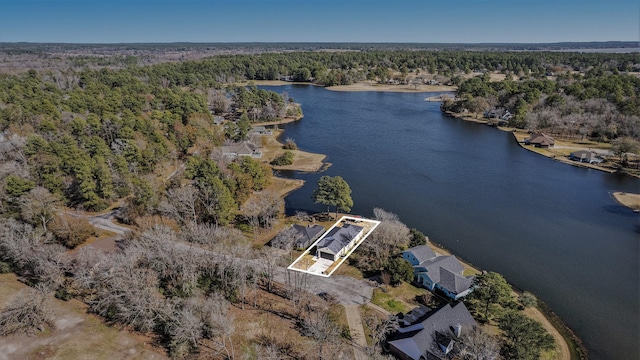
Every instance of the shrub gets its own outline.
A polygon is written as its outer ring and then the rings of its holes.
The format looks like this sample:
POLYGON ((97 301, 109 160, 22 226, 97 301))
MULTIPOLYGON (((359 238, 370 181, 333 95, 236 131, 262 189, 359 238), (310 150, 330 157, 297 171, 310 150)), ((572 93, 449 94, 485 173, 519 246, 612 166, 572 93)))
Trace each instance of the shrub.
POLYGON ((95 229, 86 218, 77 218, 65 213, 58 216, 51 222, 50 229, 57 239, 61 243, 69 248, 73 248, 82 243, 88 238, 95 234, 95 229))
POLYGON ((291 165, 293 162, 294 156, 292 152, 288 150, 281 155, 275 158, 271 163, 272 165, 279 166, 291 165))
POLYGON ((0 261, 0 274, 4 274, 12 272, 12 267, 10 263, 6 262, 0 261))
POLYGON ((535 295, 525 291, 524 293, 519 296, 519 300, 523 307, 526 308, 535 307, 537 304, 537 300, 535 296, 535 295))
POLYGON ((293 139, 291 138, 287 138, 285 143, 284 145, 284 149, 292 150, 296 150, 297 149, 297 145, 293 139))

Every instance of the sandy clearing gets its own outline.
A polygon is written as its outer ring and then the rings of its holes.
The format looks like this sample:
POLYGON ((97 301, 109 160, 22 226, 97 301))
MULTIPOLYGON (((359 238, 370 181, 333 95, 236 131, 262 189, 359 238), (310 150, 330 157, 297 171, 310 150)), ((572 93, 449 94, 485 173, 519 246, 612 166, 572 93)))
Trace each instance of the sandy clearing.
MULTIPOLYGON (((306 172, 317 172, 331 165, 323 162, 327 155, 308 152, 297 149, 299 150, 290 150, 294 155, 294 160, 293 164, 285 166, 271 166, 275 170, 292 170, 306 172)), ((270 162, 278 156, 282 155, 285 151, 282 143, 277 140, 283 131, 281 130, 274 130, 272 135, 262 136, 263 146, 263 159, 270 162)))
POLYGON ((289 179, 277 177, 273 177, 271 183, 265 190, 275 191, 279 196, 284 197, 291 192, 296 190, 304 185, 304 180, 298 179, 289 179))
POLYGON ((629 193, 619 192, 615 192, 612 194, 616 201, 622 205, 627 207, 635 211, 640 210, 640 194, 629 193))
MULTIPOLYGON (((330 164, 326 164, 322 161, 327 157, 325 155, 306 152, 298 150, 290 150, 294 155, 294 159, 293 164, 284 166, 273 166, 273 170, 293 170, 305 172, 315 172, 319 171, 324 168, 325 168, 330 164)), ((284 150, 281 152, 284 153, 284 150)))

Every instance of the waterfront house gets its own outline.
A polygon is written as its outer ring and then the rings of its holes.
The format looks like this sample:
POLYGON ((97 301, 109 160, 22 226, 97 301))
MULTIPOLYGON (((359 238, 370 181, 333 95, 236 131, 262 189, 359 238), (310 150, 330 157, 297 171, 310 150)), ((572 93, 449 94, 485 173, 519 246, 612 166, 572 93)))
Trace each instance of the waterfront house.
POLYGON ((250 135, 271 135, 272 133, 272 131, 268 129, 264 126, 255 126, 257 127, 253 127, 250 133, 250 135))
POLYGON ((452 304, 447 304, 435 310, 422 306, 402 316, 400 320, 400 326, 396 333, 390 335, 387 341, 389 352, 402 360, 452 359, 456 354, 455 344, 462 334, 477 325, 463 302, 452 304))
POLYGON ((463 276, 464 267, 460 261, 454 256, 438 256, 426 245, 421 245, 409 249, 403 252, 402 256, 406 260, 410 262, 414 269, 415 282, 433 292, 438 291, 453 300, 458 300, 470 293, 472 290, 472 285, 473 277, 467 277, 463 276))
POLYGON ((528 139, 524 139, 524 145, 533 145, 539 148, 548 148, 554 146, 555 140, 551 137, 543 133, 540 132, 536 133, 532 133, 528 139))
POLYGON ((296 239, 295 244, 296 249, 303 250, 310 246, 314 242, 319 238, 324 231, 325 227, 317 224, 304 226, 299 225, 295 224, 297 225, 293 225, 292 230, 294 231, 294 235, 296 239))
POLYGON ((233 143, 228 143, 222 146, 222 152, 224 156, 231 158, 235 158, 241 156, 249 156, 254 158, 258 158, 262 157, 262 153, 258 146, 248 141, 243 141, 239 142, 233 143))
POLYGON ((325 259, 335 261, 341 256, 345 256, 348 252, 357 242, 364 233, 364 228, 362 227, 351 224, 346 224, 341 227, 334 227, 325 237, 320 240, 316 246, 316 257, 325 259))
POLYGON ((413 247, 405 251, 404 251, 402 255, 404 259, 408 261, 414 266, 418 265, 423 262, 436 257, 436 253, 427 245, 421 245, 419 246, 413 247))
POLYGON ((597 164, 601 163, 605 160, 595 152, 584 150, 574 152, 570 153, 569 158, 570 160, 582 162, 592 164, 597 164))

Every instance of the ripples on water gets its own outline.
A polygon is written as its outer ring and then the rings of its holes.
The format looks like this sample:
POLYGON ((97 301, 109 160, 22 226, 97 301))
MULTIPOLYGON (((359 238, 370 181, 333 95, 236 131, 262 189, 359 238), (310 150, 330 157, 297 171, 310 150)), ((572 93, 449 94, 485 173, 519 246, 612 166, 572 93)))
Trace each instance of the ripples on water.
POLYGON ((370 216, 375 206, 397 213, 405 223, 420 230, 464 259, 485 269, 500 272, 517 287, 534 292, 567 322, 585 342, 593 359, 623 359, 638 353, 639 317, 639 217, 611 200, 612 191, 640 192, 640 180, 566 165, 520 149, 511 135, 488 127, 442 116, 437 103, 422 101, 431 94, 367 93, 349 93, 333 92, 317 87, 287 86, 269 88, 279 92, 285 91, 302 105, 305 117, 302 121, 284 126, 284 137, 292 137, 301 149, 326 154, 333 165, 323 174, 290 174, 307 181, 306 186, 286 197, 287 210, 324 211, 323 207, 312 203, 311 194, 320 175, 339 175, 345 178, 353 190, 354 213, 370 216))

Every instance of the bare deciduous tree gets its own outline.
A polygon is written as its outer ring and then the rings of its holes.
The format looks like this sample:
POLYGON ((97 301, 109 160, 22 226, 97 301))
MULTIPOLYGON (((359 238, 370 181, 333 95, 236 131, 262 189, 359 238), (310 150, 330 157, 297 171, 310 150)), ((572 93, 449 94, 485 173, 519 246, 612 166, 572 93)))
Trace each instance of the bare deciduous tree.
POLYGON ((280 232, 271 242, 271 246, 279 249, 288 251, 292 250, 295 245, 297 238, 297 231, 292 227, 288 227, 280 232))
POLYGON ((0 222, 0 233, 4 234, 0 238, 0 259, 13 263, 17 268, 18 273, 34 282, 41 283, 54 288, 64 280, 64 271, 67 266, 68 260, 65 253, 66 249, 60 245, 51 243, 51 239, 42 234, 41 230, 35 229, 29 224, 21 223, 12 219, 0 222))
POLYGON ((231 337, 235 330, 233 323, 234 319, 232 315, 228 313, 229 303, 218 292, 211 295, 202 303, 200 312, 204 326, 204 336, 209 339, 213 340, 217 347, 226 353, 227 358, 234 359, 234 352, 231 337))
POLYGON ((341 331, 339 326, 335 322, 325 311, 313 311, 307 315, 302 324, 303 334, 310 337, 316 341, 318 345, 318 357, 322 360, 325 356, 324 351, 327 346, 339 344, 341 331))
POLYGON ((37 330, 44 331, 45 326, 53 326, 53 322, 51 318, 51 311, 46 304, 47 298, 47 291, 45 287, 41 286, 34 288, 27 288, 22 290, 14 296, 8 306, 0 312, 0 336, 5 336, 13 334, 32 334, 37 330))
POLYGON ((207 100, 208 104, 214 112, 219 114, 221 113, 225 113, 229 111, 230 103, 229 99, 223 90, 209 89, 207 93, 207 100))
POLYGON ((265 286, 267 291, 271 292, 272 290, 273 281, 277 267, 278 267, 277 260, 276 256, 268 252, 266 248, 263 248, 261 253, 259 257, 260 261, 261 269, 261 279, 263 282, 263 286, 265 286))
POLYGON ((56 216, 56 208, 61 202, 60 198, 56 195, 52 194, 44 187, 36 187, 27 193, 21 196, 18 201, 21 211, 22 218, 34 225, 41 225, 46 233, 47 230, 47 224, 56 216))
POLYGON ((461 359, 470 360, 496 360, 501 358, 500 353, 500 346, 497 338, 487 333, 481 328, 475 325, 472 329, 464 328, 462 334, 458 340, 461 359))
POLYGON ((161 213, 171 217, 180 223, 183 224, 187 222, 197 222, 198 216, 197 212, 198 196, 198 192, 192 185, 170 190, 167 193, 167 197, 160 202, 158 209, 161 213))
POLYGON ((388 335, 389 335, 398 329, 398 321, 396 317, 392 316, 385 318, 381 317, 374 313, 369 312, 363 318, 364 323, 370 331, 372 340, 372 346, 380 351, 382 345, 386 339, 388 335))
POLYGON ((358 266, 363 269, 376 271, 382 269, 391 256, 400 251, 408 246, 410 239, 410 229, 398 219, 397 215, 387 212, 382 209, 376 208, 374 211, 375 218, 381 222, 374 232, 370 235, 369 240, 363 243, 360 247, 356 259, 358 266))

